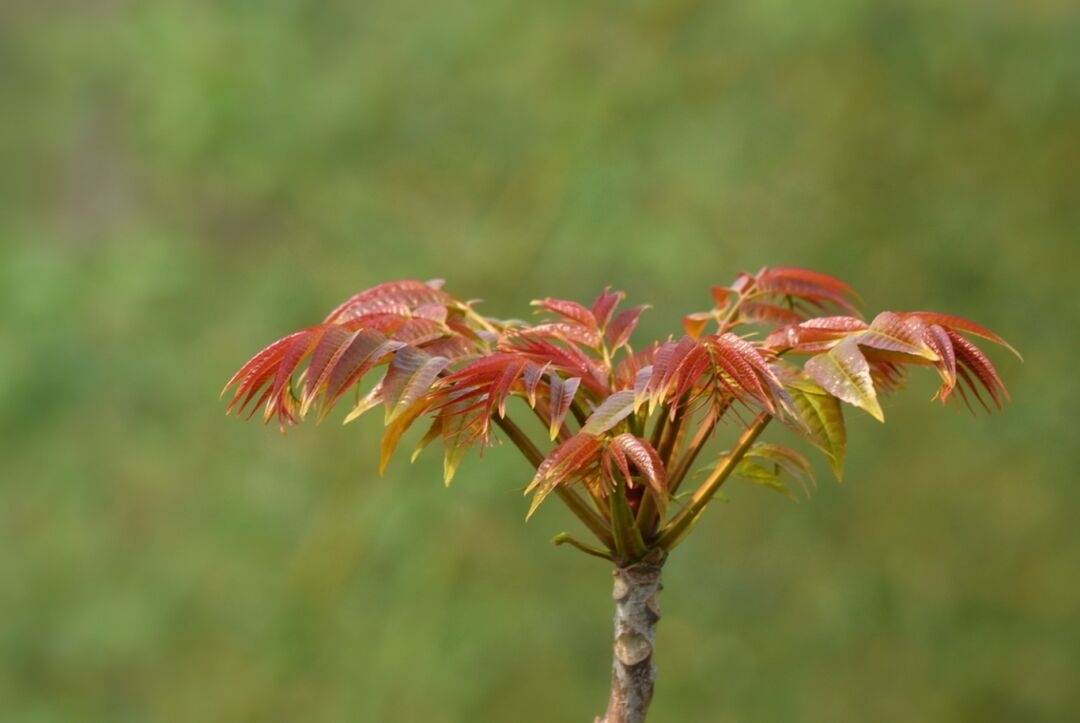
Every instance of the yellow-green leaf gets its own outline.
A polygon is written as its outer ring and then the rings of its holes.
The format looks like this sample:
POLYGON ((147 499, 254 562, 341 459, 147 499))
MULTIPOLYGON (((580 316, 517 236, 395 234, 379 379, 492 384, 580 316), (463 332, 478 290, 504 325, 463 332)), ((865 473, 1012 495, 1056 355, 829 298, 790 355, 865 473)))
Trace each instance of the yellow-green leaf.
POLYGON ((844 461, 846 453, 846 429, 842 408, 838 399, 831 395, 810 379, 801 377, 789 383, 788 390, 791 395, 800 425, 795 429, 823 451, 828 459, 831 468, 838 481, 842 481, 844 461))
POLYGON ((828 392, 839 399, 862 409, 879 421, 884 421, 884 415, 877 398, 875 389, 871 378, 869 365, 852 337, 833 347, 827 352, 813 357, 805 363, 805 373, 828 392))

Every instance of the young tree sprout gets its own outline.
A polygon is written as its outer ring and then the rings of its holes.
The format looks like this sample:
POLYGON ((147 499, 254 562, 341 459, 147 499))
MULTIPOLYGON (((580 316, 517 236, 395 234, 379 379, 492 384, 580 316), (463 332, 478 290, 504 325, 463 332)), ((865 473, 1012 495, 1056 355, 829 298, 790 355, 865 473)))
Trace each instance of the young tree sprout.
POLYGON ((321 419, 368 375, 377 372, 379 381, 358 397, 345 422, 381 405, 385 421, 379 471, 385 468, 405 432, 422 419, 429 425, 412 456, 436 441, 442 444, 446 485, 469 450, 490 445, 501 435, 514 444, 535 471, 526 487, 528 519, 548 499, 557 498, 582 523, 582 533, 557 535, 553 541, 612 562, 614 569, 615 633, 610 699, 601 723, 643 722, 653 694, 655 633, 662 565, 694 527, 717 492, 733 476, 792 495, 787 482, 812 483, 811 463, 796 450, 758 440, 772 421, 785 425, 821 450, 839 481, 847 444, 842 402, 883 420, 879 397, 901 385, 908 366, 929 366, 942 380, 935 398, 989 409, 1001 407, 1009 395, 994 365, 970 338, 992 341, 1016 353, 1000 336, 967 319, 933 312, 882 312, 867 322, 857 313, 853 289, 834 277, 799 268, 766 268, 712 289, 713 308, 685 316, 683 335, 633 347, 630 342, 645 305, 619 309, 625 294, 606 288, 590 306, 551 297, 532 302, 543 317, 537 324, 490 318, 443 290, 441 281, 395 281, 360 292, 333 310, 323 322, 288 335, 259 352, 228 381, 229 411, 250 416, 261 408, 266 422, 276 418, 282 430, 313 413, 321 419), (691 475, 706 444, 730 419, 739 431, 719 460, 703 463, 704 477, 691 475), (511 418, 507 404, 512 396, 524 401, 513 414, 537 419, 511 418), (679 492, 699 478, 690 494, 679 492))

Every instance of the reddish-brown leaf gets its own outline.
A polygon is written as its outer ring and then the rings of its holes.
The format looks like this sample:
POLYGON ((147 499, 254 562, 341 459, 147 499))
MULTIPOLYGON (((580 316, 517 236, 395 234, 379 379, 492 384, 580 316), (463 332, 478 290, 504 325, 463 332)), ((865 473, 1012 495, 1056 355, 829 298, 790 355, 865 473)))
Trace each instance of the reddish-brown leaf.
MULTIPOLYGON (((305 329, 289 335, 267 346, 242 366, 233 376, 222 391, 222 396, 230 387, 236 386, 233 398, 227 407, 227 411, 241 413, 259 391, 276 373, 277 367, 289 347, 299 338, 305 337, 309 331, 305 329)), ((260 398, 255 408, 259 406, 272 390, 268 388, 264 397, 260 398)))
POLYGON ((453 298, 440 289, 424 282, 413 280, 403 280, 384 283, 360 292, 351 297, 337 307, 326 317, 325 322, 339 322, 375 314, 395 314, 408 313, 410 310, 429 305, 447 306, 454 303, 453 298))
POLYGON ((537 390, 539 384, 548 367, 547 363, 543 365, 538 365, 532 362, 527 362, 523 373, 524 387, 524 391, 527 399, 530 406, 535 406, 537 390))
POLYGON ((326 385, 320 418, 324 418, 331 408, 341 396, 375 366, 388 360, 390 355, 405 346, 403 342, 387 339, 379 333, 367 330, 359 330, 342 354, 331 372, 326 385))
POLYGON ((622 311, 616 315, 607 328, 605 335, 609 348, 614 351, 627 344, 637 326, 643 311, 649 307, 642 305, 622 311))
POLYGON ((579 478, 597 463, 600 451, 602 447, 599 438, 589 434, 579 433, 558 446, 542 461, 533 479, 525 490, 525 494, 534 494, 526 519, 530 517, 549 494, 558 486, 579 478))
MULTIPOLYGON (((613 438, 609 445, 609 450, 617 451, 617 455, 624 456, 645 479, 654 493, 662 510, 668 496, 666 485, 666 474, 663 463, 658 454, 648 441, 628 433, 623 433, 613 438)), ((616 460, 628 483, 632 481, 624 461, 620 463, 616 460)))
POLYGON ((740 306, 739 313, 743 321, 756 322, 762 322, 779 326, 797 324, 801 322, 803 318, 800 314, 790 308, 771 303, 757 302, 747 302, 740 306))
POLYGON ((722 335, 708 337, 708 342, 714 364, 728 376, 738 388, 763 405, 768 411, 775 412, 776 408, 774 402, 776 396, 773 390, 781 388, 780 382, 770 370, 766 361, 752 345, 734 334, 727 333, 722 335))
POLYGON ((934 312, 917 311, 915 312, 906 312, 906 316, 917 318, 928 324, 936 324, 956 332, 963 332, 972 334, 994 342, 1006 348, 1019 359, 1023 359, 1018 351, 1001 337, 990 330, 966 318, 934 312))
POLYGON ((886 310, 875 317, 868 328, 854 337, 859 345, 886 354, 881 356, 887 360, 934 363, 938 360, 937 355, 924 340, 926 325, 916 318, 903 316, 886 310))
POLYGON ((305 374, 305 380, 300 413, 301 417, 305 416, 312 402, 325 385, 331 371, 355 334, 344 326, 338 325, 329 325, 317 346, 305 374))
POLYGON ((938 392, 938 398, 943 402, 947 401, 957 382, 956 356, 952 343, 945 329, 937 324, 931 324, 926 327, 924 340, 937 356, 938 360, 935 365, 942 380, 942 385, 938 392))
POLYGON ((537 325, 529 328, 529 333, 545 337, 550 337, 583 344, 594 349, 599 347, 601 343, 601 337, 598 331, 580 324, 563 322, 551 322, 537 325))
POLYGON ((295 421, 292 412, 291 390, 289 384, 293 374, 305 357, 310 354, 327 329, 325 325, 308 328, 306 335, 296 337, 283 354, 275 375, 274 385, 268 400, 264 416, 267 421, 276 413, 282 426, 295 421))
POLYGON ((549 433, 552 440, 557 437, 573 401, 581 380, 575 377, 564 380, 552 371, 549 375, 549 390, 550 422, 549 433))
POLYGON ((580 378, 587 388, 599 395, 605 395, 609 392, 607 375, 595 360, 591 358, 570 341, 557 346, 548 340, 529 334, 527 330, 504 337, 500 342, 500 349, 506 352, 520 355, 538 364, 547 364, 567 375, 580 378))
POLYGON ((530 302, 535 306, 551 311, 593 331, 598 331, 599 327, 597 320, 589 309, 577 302, 562 299, 546 298, 530 302))
POLYGON ((509 364, 503 369, 502 373, 491 387, 488 396, 487 415, 491 414, 495 409, 500 417, 504 417, 506 402, 515 384, 521 377, 526 367, 532 363, 522 359, 515 359, 514 363, 509 364))
POLYGON ((694 312, 683 317, 683 327, 687 335, 697 340, 703 334, 709 323, 715 319, 715 315, 711 312, 694 312))
POLYGON ((955 331, 949 330, 947 332, 955 353, 958 367, 966 370, 971 373, 966 378, 972 391, 978 396, 978 391, 972 382, 976 380, 980 383, 990 396, 996 407, 1001 408, 1004 402, 1009 400, 1009 394, 995 367, 986 355, 972 343, 955 331))
POLYGON ((434 357, 411 347, 404 347, 396 353, 383 380, 383 402, 386 409, 385 423, 389 425, 428 392, 439 375, 448 366, 449 360, 443 357, 434 357))
POLYGON ((851 300, 855 295, 853 289, 843 281, 831 276, 805 269, 790 267, 773 267, 762 269, 756 277, 756 285, 759 290, 808 300, 815 303, 827 301, 855 314, 856 310, 851 300))
POLYGON ((611 291, 611 287, 607 287, 597 298, 594 302, 591 311, 594 318, 598 326, 602 329, 606 327, 614 310, 625 297, 624 293, 620 291, 611 291))
POLYGON ((798 353, 814 354, 828 350, 840 340, 856 332, 864 331, 868 328, 867 324, 859 319, 847 316, 832 316, 810 319, 793 326, 785 327, 770 334, 765 341, 765 346, 774 350, 788 350, 798 353))
POLYGON ((679 371, 684 359, 699 345, 696 340, 688 336, 683 336, 678 342, 670 341, 661 345, 657 351, 654 358, 650 378, 646 389, 650 413, 659 405, 667 401, 669 394, 679 382, 679 371))
POLYGON ((750 279, 748 275, 742 274, 732 287, 712 286, 710 290, 716 308, 724 308, 729 303, 738 297, 741 291, 740 282, 750 279))

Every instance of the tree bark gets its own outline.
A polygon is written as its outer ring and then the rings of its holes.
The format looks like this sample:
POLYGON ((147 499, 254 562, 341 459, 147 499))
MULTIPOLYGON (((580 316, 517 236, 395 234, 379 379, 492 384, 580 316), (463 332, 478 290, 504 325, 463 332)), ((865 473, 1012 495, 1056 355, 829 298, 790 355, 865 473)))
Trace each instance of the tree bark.
POLYGON ((611 692, 606 713, 601 717, 595 719, 595 723, 643 723, 653 694, 656 671, 653 661, 655 626, 660 618, 658 595, 662 588, 661 581, 662 558, 643 561, 615 569, 613 595, 615 601, 613 658, 611 692))

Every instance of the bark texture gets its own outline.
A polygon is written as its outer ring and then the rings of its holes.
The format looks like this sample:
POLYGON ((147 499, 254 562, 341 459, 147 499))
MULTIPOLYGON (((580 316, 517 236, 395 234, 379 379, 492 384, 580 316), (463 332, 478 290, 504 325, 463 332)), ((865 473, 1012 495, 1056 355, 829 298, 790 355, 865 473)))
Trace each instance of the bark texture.
POLYGON ((606 713, 602 717, 595 719, 595 723, 639 723, 644 722, 653 694, 656 671, 653 661, 656 622, 661 618, 658 597, 661 588, 661 572, 663 560, 645 561, 614 569, 613 597, 615 602, 613 659, 611 693, 606 713))

